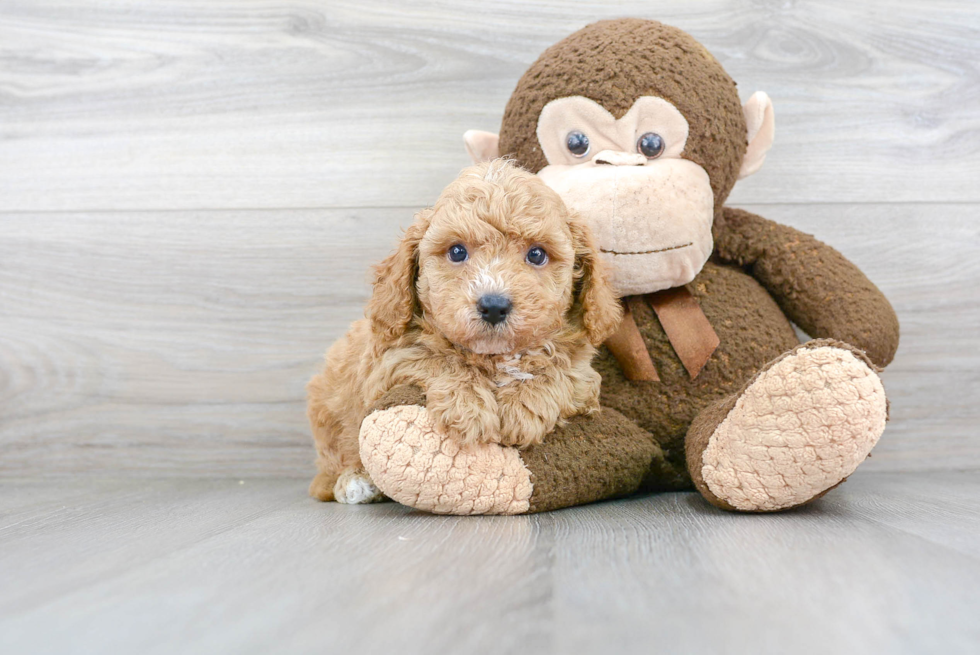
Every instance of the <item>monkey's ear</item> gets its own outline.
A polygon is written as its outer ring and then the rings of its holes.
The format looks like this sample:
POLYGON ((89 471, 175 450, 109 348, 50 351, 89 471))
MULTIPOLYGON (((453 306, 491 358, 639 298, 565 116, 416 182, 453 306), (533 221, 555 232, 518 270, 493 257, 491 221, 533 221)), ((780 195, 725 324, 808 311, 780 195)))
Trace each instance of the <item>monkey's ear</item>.
POLYGON ((406 332, 418 308, 418 302, 416 286, 418 274, 418 252, 419 244, 428 226, 432 210, 426 209, 417 214, 413 223, 406 231, 396 251, 376 266, 373 287, 373 293, 368 305, 367 315, 371 322, 373 332, 387 342, 393 341, 406 332))
POLYGON ((476 130, 467 130, 463 136, 464 142, 466 149, 474 164, 476 164, 498 158, 499 156, 499 135, 494 133, 476 130))
POLYGON ((758 91, 752 95, 742 108, 746 119, 748 145, 739 172, 739 179, 746 177, 756 172, 761 168, 766 156, 772 145, 774 137, 774 114, 772 102, 768 95, 764 92, 758 91))

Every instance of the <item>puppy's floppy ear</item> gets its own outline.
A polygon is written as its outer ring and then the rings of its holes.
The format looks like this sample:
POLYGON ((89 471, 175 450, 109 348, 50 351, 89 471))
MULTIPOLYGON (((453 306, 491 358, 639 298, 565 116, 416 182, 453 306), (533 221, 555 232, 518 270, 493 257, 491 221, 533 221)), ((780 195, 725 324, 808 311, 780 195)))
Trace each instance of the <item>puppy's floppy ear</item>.
POLYGON ((588 227, 578 215, 572 213, 569 220, 569 225, 575 250, 575 261, 576 295, 573 306, 579 308, 582 323, 590 341, 595 346, 599 346, 616 331, 622 321, 622 308, 608 280, 598 254, 598 248, 588 227))
POLYGON ((418 274, 418 252, 419 244, 428 226, 432 213, 432 209, 425 209, 416 214, 414 222, 406 231, 395 252, 390 255, 374 268, 373 294, 369 302, 367 313, 372 325, 372 331, 386 341, 393 341, 406 332, 419 306, 416 286, 418 274))

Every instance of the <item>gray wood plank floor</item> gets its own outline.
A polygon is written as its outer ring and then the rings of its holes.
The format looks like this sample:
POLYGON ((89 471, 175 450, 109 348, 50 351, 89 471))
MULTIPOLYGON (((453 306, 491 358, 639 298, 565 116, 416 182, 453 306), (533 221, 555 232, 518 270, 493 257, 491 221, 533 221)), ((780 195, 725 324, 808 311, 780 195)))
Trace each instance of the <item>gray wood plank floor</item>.
POLYGON ((860 473, 824 499, 800 511, 779 515, 736 515, 716 510, 692 493, 647 496, 533 516, 482 518, 432 517, 391 503, 369 506, 322 505, 305 497, 305 479, 91 481, 67 485, 24 481, 0 483, 0 647, 6 653, 270 653, 512 653, 968 653, 980 643, 980 475, 973 473, 860 473))

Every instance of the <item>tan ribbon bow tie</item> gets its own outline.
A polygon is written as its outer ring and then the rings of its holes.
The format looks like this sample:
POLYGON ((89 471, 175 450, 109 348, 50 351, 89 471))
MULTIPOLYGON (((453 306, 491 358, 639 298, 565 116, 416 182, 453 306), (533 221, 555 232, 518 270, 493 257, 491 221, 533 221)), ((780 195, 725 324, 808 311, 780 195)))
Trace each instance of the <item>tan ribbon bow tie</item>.
POLYGON ((616 333, 606 341, 606 345, 616 358, 628 379, 634 381, 660 381, 659 376, 633 317, 634 309, 639 302, 647 302, 656 314, 675 352, 692 380, 696 377, 719 344, 720 340, 701 309, 699 304, 685 285, 645 295, 624 298, 624 315, 622 323, 616 333))

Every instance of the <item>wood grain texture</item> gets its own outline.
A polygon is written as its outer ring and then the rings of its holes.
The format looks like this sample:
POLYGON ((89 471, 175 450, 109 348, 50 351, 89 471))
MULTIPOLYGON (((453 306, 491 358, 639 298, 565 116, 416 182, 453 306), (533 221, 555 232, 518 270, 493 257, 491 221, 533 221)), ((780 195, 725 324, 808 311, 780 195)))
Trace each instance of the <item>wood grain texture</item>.
POLYGON ((947 201, 980 202, 980 13, 975 2, 896 0, 798 2, 714 0, 693 4, 685 2, 446 2, 273 0, 165 0, 155 3, 39 0, 4 0, 0 14, 0 211, 418 206, 427 204, 466 162, 460 135, 469 128, 497 130, 506 100, 523 70, 547 46, 594 19, 632 15, 660 19, 681 27, 703 41, 739 83, 743 98, 762 88, 774 99, 778 119, 777 144, 762 172, 740 184, 732 199, 738 203, 947 201))
POLYGON ((976 595, 980 573, 980 477, 966 473, 870 473, 863 470, 824 499, 799 511, 778 515, 735 515, 715 509, 691 492, 642 497, 532 516, 476 518, 427 516, 391 503, 367 506, 322 505, 305 497, 305 480, 85 481, 70 489, 30 480, 0 482, 0 642, 6 652, 271 653, 556 653, 636 652, 731 653, 974 653, 980 643, 976 595))
MULTIPOLYGON (((361 314, 369 292, 366 269, 393 248, 400 227, 411 222, 412 208, 390 209, 63 214, 7 214, 0 226, 0 473, 42 475, 113 472, 140 475, 301 475, 311 471, 312 448, 305 417, 304 386, 326 349, 361 314)), ((874 470, 980 468, 980 436, 976 427, 980 402, 980 238, 979 205, 888 204, 747 206, 746 208, 824 238, 864 269, 894 303, 902 324, 902 347, 883 377, 891 400, 891 421, 867 468, 874 470)))

